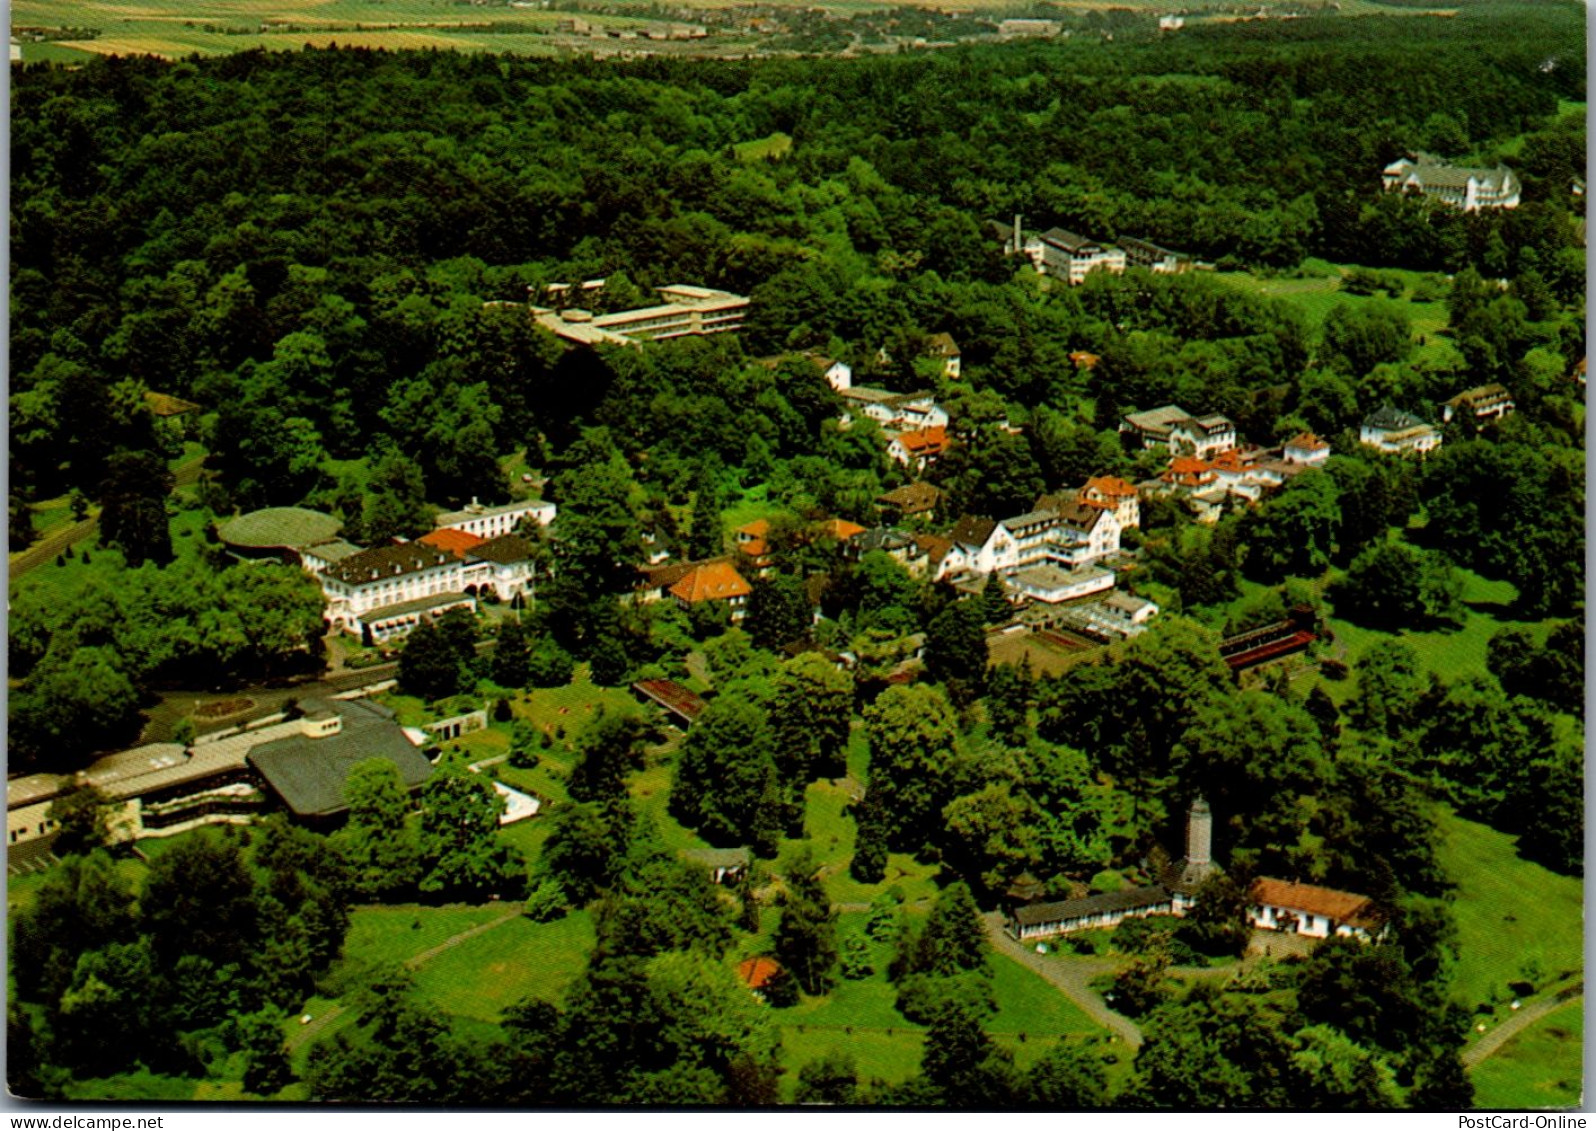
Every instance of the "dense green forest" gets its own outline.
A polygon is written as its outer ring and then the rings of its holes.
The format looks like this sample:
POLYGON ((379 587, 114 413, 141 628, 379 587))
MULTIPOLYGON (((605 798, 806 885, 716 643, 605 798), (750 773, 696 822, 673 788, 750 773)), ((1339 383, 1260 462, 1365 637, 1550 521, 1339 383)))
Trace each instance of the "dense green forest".
POLYGON ((138 866, 100 854, 105 829, 83 826, 13 920, 12 1087, 56 1096, 95 1076, 230 1074, 252 1096, 523 1104, 820 1102, 925 1105, 1378 1108, 1467 1106, 1457 928, 1434 825, 1439 804, 1518 837, 1517 852, 1567 876, 1582 872, 1584 398, 1571 373, 1584 354, 1583 132, 1583 11, 1552 5, 1467 7, 1457 19, 1335 19, 1199 28, 1169 40, 981 47, 868 59, 599 63, 343 50, 13 68, 11 547, 33 540, 33 504, 99 505, 95 583, 68 590, 23 577, 11 594, 12 764, 67 771, 136 730, 141 695, 199 679, 242 685, 290 666, 320 629, 316 585, 287 567, 230 564, 213 521, 260 505, 315 505, 367 543, 425 532, 434 509, 523 491, 522 468, 558 506, 534 608, 522 619, 447 617, 406 641, 397 678, 417 702, 473 693, 501 704, 493 737, 551 803, 534 841, 501 838, 488 788, 452 755, 414 808, 375 770, 351 780, 349 825, 330 836, 270 823, 241 834, 189 833, 138 866), (1000 585, 963 600, 877 552, 849 561, 809 525, 823 515, 874 523, 876 495, 907 480, 868 421, 839 426, 840 401, 808 360, 754 361, 809 348, 852 363, 858 380, 935 391, 958 441, 926 475, 947 492, 946 515, 1006 516, 1092 475, 1156 476, 1163 460, 1121 445, 1119 414, 1169 403, 1228 415, 1260 445, 1315 429, 1337 454, 1262 501, 1203 526, 1168 501, 1144 500, 1134 587, 1165 608, 1150 632, 1059 675, 988 663, 986 628, 1008 617, 1000 585), (1143 1025, 1135 1058, 1065 1036, 1022 1057, 992 1034, 1007 971, 978 918, 1024 877, 1056 898, 1141 882, 1199 794, 1214 805, 1219 879, 1187 920, 1126 925, 1113 936, 1115 1008, 1143 1025), (340 959, 358 904, 437 912, 487 900, 521 903, 531 925, 591 930, 571 979, 479 1021, 431 1011, 411 969, 340 959), (548 284, 598 277, 614 309, 672 282, 724 287, 754 300, 744 332, 626 349, 569 350, 512 306, 548 284), (1233 960, 1245 945, 1245 883, 1266 874, 1366 893, 1390 911, 1392 934, 1205 980, 1177 972, 1233 960), (626 602, 647 546, 708 557, 748 513, 769 514, 775 570, 756 584, 740 628, 718 611, 626 602), (1065 289, 1004 258, 986 223, 1020 213, 1032 227, 1151 238, 1216 262, 1218 274, 1097 276, 1065 289), (924 1049, 895 1080, 845 1056, 792 1053, 780 1020, 866 982, 924 1049), (1461 160, 1511 154, 1526 196, 1519 209, 1462 213, 1379 191, 1382 165, 1421 146, 1461 160), (1518 411, 1493 425, 1447 424, 1443 448, 1421 463, 1359 449, 1357 422, 1387 403, 1420 411, 1487 380, 1507 386, 1518 411), (1232 678, 1217 642, 1306 604, 1345 641, 1307 684, 1232 678), (646 677, 692 680, 715 694, 677 746, 609 689, 646 677), (280 1035, 313 994, 338 999, 347 1023, 291 1064, 280 1035), (758 861, 742 887, 716 890, 672 848, 749 845, 758 861), (1322 318, 1257 286, 1324 267, 1349 263, 1322 318), (1487 633, 1482 660, 1447 669, 1420 642, 1487 633), (731 970, 756 951, 785 971, 756 1004, 731 970), (605 705, 568 731, 536 703, 551 690, 605 705), (887 680, 909 635, 924 634, 924 674, 904 687, 887 680), (196 442, 207 454, 197 485, 176 496, 170 464, 196 442), (189 425, 151 416, 150 390, 202 406, 189 425), (922 356, 939 331, 960 343, 960 381, 922 356), (781 133, 793 142, 779 157, 739 160, 735 146, 781 133), (839 883, 872 909, 859 929, 838 924, 839 883), (861 788, 827 817, 815 799, 843 779, 861 788), (911 872, 926 884, 911 912, 898 885, 911 872), (813 647, 859 657, 842 672, 813 647))

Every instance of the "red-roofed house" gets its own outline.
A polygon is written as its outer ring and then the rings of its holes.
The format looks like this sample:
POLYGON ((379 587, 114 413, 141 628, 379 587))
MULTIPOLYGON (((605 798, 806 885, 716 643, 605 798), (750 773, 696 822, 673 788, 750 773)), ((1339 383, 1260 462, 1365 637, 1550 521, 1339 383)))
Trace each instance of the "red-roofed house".
POLYGON ((1080 490, 1078 497, 1081 503, 1113 511, 1122 528, 1139 527, 1139 496, 1136 488, 1121 478, 1112 476, 1091 477, 1080 490))
POLYGON ((888 454, 899 463, 921 470, 935 461, 948 447, 947 427, 940 425, 919 430, 902 432, 895 436, 888 445, 888 454))
POLYGON ((812 531, 816 537, 831 539, 839 543, 845 543, 867 531, 865 527, 847 520, 832 518, 816 524, 812 531))
POLYGON ((452 554, 459 558, 464 558, 467 552, 485 541, 483 538, 463 530, 452 528, 440 528, 420 537, 417 541, 452 554))
POLYGON ((772 566, 773 560, 768 541, 770 522, 765 519, 758 519, 737 529, 736 534, 737 549, 743 555, 747 566, 755 576, 763 576, 772 566))
POLYGON ((756 993, 764 988, 776 976, 781 973, 782 967, 773 959, 763 955, 743 960, 738 966, 737 973, 742 982, 756 993))
POLYGON ((1311 432, 1304 432, 1288 441, 1283 448, 1283 457, 1287 462, 1312 466, 1319 466, 1326 462, 1331 452, 1330 445, 1311 432))
POLYGON ((734 622, 741 619, 752 586, 727 562, 719 561, 698 565, 670 588, 670 592, 685 609, 707 601, 726 601, 731 609, 731 618, 734 622))
POLYGON ((1254 926, 1320 938, 1335 936, 1372 939, 1384 931, 1385 915, 1365 896, 1317 886, 1260 877, 1249 890, 1249 916, 1254 926))
POLYGON ((1209 461, 1192 456, 1177 456, 1171 460, 1169 468, 1160 476, 1164 481, 1179 487, 1197 488, 1213 484, 1217 475, 1209 461))

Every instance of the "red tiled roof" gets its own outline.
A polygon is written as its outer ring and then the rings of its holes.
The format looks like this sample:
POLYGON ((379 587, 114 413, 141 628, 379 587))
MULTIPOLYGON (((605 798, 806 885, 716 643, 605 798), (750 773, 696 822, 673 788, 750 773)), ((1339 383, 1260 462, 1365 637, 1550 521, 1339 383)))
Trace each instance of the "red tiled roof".
POLYGON ((751 591, 750 584, 727 562, 713 562, 697 567, 670 588, 671 595, 689 603, 711 600, 728 600, 747 596, 751 591))
POLYGON ((757 538, 762 539, 768 534, 770 526, 769 519, 758 519, 736 529, 740 539, 744 538, 753 539, 757 538))
POLYGON ((900 444, 912 455, 940 453, 947 446, 946 427, 940 425, 920 430, 900 433, 897 438, 900 444))
POLYGON ((773 959, 765 956, 759 956, 743 960, 737 967, 738 976, 750 989, 757 990, 768 984, 783 968, 773 959))
POLYGON ((816 533, 823 537, 828 537, 840 542, 844 542, 866 532, 866 528, 851 521, 833 518, 817 524, 816 533))
POLYGON ((1084 487, 1083 492, 1094 492, 1111 498, 1124 497, 1134 498, 1137 494, 1136 489, 1123 479, 1115 476, 1090 477, 1084 487))
POLYGON ((1208 461, 1197 457, 1187 456, 1177 456, 1171 460, 1169 470, 1173 475, 1200 475, 1210 470, 1212 466, 1208 461))
POLYGON ((1257 905, 1269 905, 1326 917, 1333 922, 1368 928, 1378 925, 1385 918, 1367 897, 1360 895, 1317 886, 1260 877, 1248 892, 1251 902, 1257 905))
POLYGON ((478 536, 462 530, 450 528, 441 528, 422 536, 418 541, 427 545, 450 552, 458 557, 463 557, 466 552, 483 543, 484 539, 478 536))
POLYGON ((1311 451, 1328 450, 1330 445, 1311 432, 1304 432, 1288 441, 1285 447, 1311 451))

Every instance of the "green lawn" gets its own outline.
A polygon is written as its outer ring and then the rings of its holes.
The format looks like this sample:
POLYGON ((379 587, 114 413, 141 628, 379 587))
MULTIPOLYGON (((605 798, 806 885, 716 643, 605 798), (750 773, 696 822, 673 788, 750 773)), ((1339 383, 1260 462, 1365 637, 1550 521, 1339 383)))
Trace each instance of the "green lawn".
POLYGON ((1440 863, 1457 885, 1452 911, 1458 926, 1459 958, 1453 974, 1453 995, 1470 1009, 1489 1002, 1500 1007, 1514 997, 1507 984, 1540 972, 1532 979, 1538 990, 1579 976, 1583 968, 1583 884, 1579 878, 1562 876, 1517 856, 1512 837, 1443 811, 1439 815, 1440 863))
POLYGON ((1475 1087, 1475 1105, 1481 1108, 1533 1109, 1538 1108, 1573 1108, 1580 1105, 1583 1093, 1583 1001, 1571 1000, 1508 1041, 1500 1050, 1471 1070, 1470 1077, 1475 1087))
MULTIPOLYGON (((11 585, 12 594, 44 594, 53 602, 72 604, 88 589, 113 588, 126 571, 125 561, 119 549, 101 547, 97 535, 78 543, 72 548, 73 558, 41 565, 14 580, 11 585)), ((174 555, 178 558, 195 556, 204 539, 203 531, 208 519, 208 512, 197 509, 178 509, 171 519, 170 526, 174 555)))
POLYGON ((994 990, 999 1009, 986 1027, 992 1034, 1023 1034, 1028 1037, 1102 1033, 1102 1028, 1063 994, 1033 971, 1004 955, 994 953, 991 958, 994 975, 994 990))
POLYGON ((1354 307, 1376 301, 1391 301, 1407 316, 1415 342, 1424 341, 1411 360, 1426 361, 1445 367, 1461 363, 1461 356, 1449 340, 1438 336, 1448 320, 1444 302, 1416 302, 1410 297, 1413 286, 1422 276, 1420 272, 1381 268, 1382 274, 1401 278, 1409 289, 1403 298, 1387 299, 1384 295, 1366 296, 1348 294, 1341 290, 1341 277, 1350 268, 1311 258, 1304 262, 1301 277, 1262 278, 1250 272, 1225 272, 1215 276, 1227 284, 1252 293, 1284 301, 1300 310, 1312 331, 1317 332, 1332 309, 1342 304, 1354 307))
POLYGON ((1422 663, 1444 681, 1451 682, 1488 671, 1485 665, 1488 644, 1492 635, 1506 627, 1522 628, 1543 637, 1547 626, 1541 623, 1509 620, 1504 614, 1517 595, 1511 583, 1490 580, 1468 570, 1459 570, 1464 582, 1463 597, 1468 607, 1462 628, 1458 630, 1391 633, 1362 627, 1332 616, 1329 622, 1337 638, 1336 644, 1346 648, 1346 656, 1355 667, 1358 657, 1377 641, 1398 636, 1414 649, 1422 663))
POLYGON ((738 160, 745 163, 782 157, 791 151, 793 143, 790 136, 781 132, 776 132, 764 138, 752 141, 737 143, 733 148, 738 160))
POLYGON ((562 729, 566 737, 574 737, 601 703, 616 709, 623 709, 629 705, 636 707, 636 702, 625 689, 602 687, 591 682, 586 664, 578 664, 571 684, 559 688, 531 690, 524 699, 518 699, 512 704, 516 717, 529 719, 536 727, 557 736, 562 729))
POLYGON ((374 966, 401 963, 458 934, 502 916, 503 908, 443 908, 407 905, 405 906, 364 907, 353 910, 344 949, 345 962, 374 966))
POLYGON ((578 911, 549 923, 535 923, 520 917, 472 938, 426 962, 416 973, 418 993, 448 1014, 496 1023, 504 1008, 531 996, 558 1003, 567 987, 584 968, 595 943, 592 920, 586 911, 578 911))
POLYGON ((768 484, 760 483, 748 489, 739 500, 722 511, 722 525, 728 535, 740 527, 761 518, 771 519, 788 512, 784 505, 768 500, 768 484))
POLYGON ((192 1078, 167 1076, 141 1070, 134 1073, 98 1079, 72 1080, 65 1088, 65 1098, 69 1100, 86 1100, 115 1103, 187 1101, 196 1098, 196 1088, 206 1083, 192 1078))

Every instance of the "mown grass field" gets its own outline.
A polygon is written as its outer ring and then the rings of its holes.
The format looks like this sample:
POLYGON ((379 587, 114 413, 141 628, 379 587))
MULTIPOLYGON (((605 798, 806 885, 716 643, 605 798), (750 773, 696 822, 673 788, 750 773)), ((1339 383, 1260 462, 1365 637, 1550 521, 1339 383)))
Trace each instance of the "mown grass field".
POLYGON ((344 949, 344 961, 365 966, 398 965, 455 935, 492 921, 502 913, 498 908, 441 908, 416 905, 356 908, 352 913, 344 949))
MULTIPOLYGON (((862 1081, 878 1080, 894 1083, 906 1080, 919 1069, 925 1029, 909 1022, 896 1010, 897 988, 885 978, 894 948, 887 942, 870 942, 870 953, 874 971, 868 978, 854 981, 840 979, 825 998, 808 998, 773 1015, 782 1035, 783 1097, 790 1100, 799 1070, 808 1062, 833 1052, 852 1056, 862 1081)), ((985 1026, 996 1042, 1012 1052, 1019 1067, 1027 1067, 1060 1040, 1087 1040, 1103 1032, 1094 1022, 1036 974, 1001 954, 990 954, 996 1011, 985 1026)), ((838 938, 864 934, 865 912, 845 912, 838 916, 838 938)))
POLYGON ((1341 289, 1342 277, 1352 268, 1312 258, 1306 260, 1297 276, 1262 277, 1250 272, 1225 272, 1215 276, 1225 283, 1255 294, 1284 301, 1302 312, 1312 333, 1318 334, 1331 310, 1343 304, 1353 308, 1374 302, 1392 303, 1407 317, 1416 347, 1409 361, 1429 363, 1440 367, 1461 366, 1462 357, 1450 339, 1439 335, 1447 326, 1448 318, 1444 301, 1422 302, 1412 299, 1413 288, 1424 276, 1421 272, 1381 268, 1382 274, 1402 279, 1407 289, 1402 298, 1349 294, 1341 289))
POLYGON ((505 1008, 529 997, 558 1003, 567 987, 584 968, 595 941, 591 917, 583 910, 549 923, 535 923, 519 917, 476 936, 429 960, 416 973, 418 994, 446 1013, 496 1023, 505 1008))
POLYGON ((1572 1000, 1529 1026, 1470 1072, 1477 1107, 1520 1109, 1579 1107, 1583 1096, 1583 1060, 1584 1002, 1572 1000))
POLYGON ((1483 1004, 1502 1006, 1516 997, 1508 983, 1526 980, 1535 984, 1537 992, 1578 979, 1583 969, 1583 883, 1578 878, 1559 875, 1517 856, 1512 837, 1444 811, 1439 814, 1440 863, 1457 885, 1452 911, 1458 926, 1459 958, 1453 974, 1454 997, 1471 1009, 1483 1004))
POLYGON ((1463 599, 1467 607, 1463 626, 1457 630, 1388 632, 1363 627, 1333 616, 1329 622, 1336 636, 1336 646, 1345 648, 1346 656, 1355 666, 1358 658, 1379 640, 1397 638, 1412 647, 1424 666, 1446 682, 1454 682, 1472 675, 1485 675, 1487 651, 1490 637, 1508 627, 1524 629, 1543 639, 1547 629, 1545 622, 1528 622, 1509 619, 1507 612, 1516 597, 1516 591, 1510 582, 1491 580, 1469 570, 1459 570, 1463 583, 1463 599))
POLYGON ((777 132, 764 138, 752 141, 737 143, 733 148, 738 160, 742 162, 754 162, 782 157, 791 152, 793 143, 789 134, 777 132))

